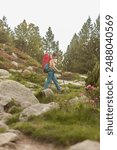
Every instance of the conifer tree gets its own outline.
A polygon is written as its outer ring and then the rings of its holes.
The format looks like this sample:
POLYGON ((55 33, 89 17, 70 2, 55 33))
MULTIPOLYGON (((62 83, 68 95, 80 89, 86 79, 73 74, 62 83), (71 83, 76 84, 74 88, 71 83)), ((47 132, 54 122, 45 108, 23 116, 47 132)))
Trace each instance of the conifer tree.
POLYGON ((83 25, 80 32, 79 33, 74 35, 67 49, 67 51, 64 56, 64 68, 68 71, 76 72, 81 73, 86 73, 90 71, 92 71, 93 67, 94 67, 96 62, 99 61, 99 42, 100 39, 99 38, 100 35, 99 30, 99 26, 100 22, 99 21, 99 16, 98 18, 94 24, 94 25, 92 24, 90 16, 85 23, 83 25))
POLYGON ((28 30, 28 25, 26 21, 27 20, 23 20, 23 22, 18 25, 15 29, 15 39, 16 47, 23 51, 26 51, 27 50, 28 40, 27 42, 28 30))
POLYGON ((2 19, 0 19, 0 43, 7 44, 11 44, 12 46, 13 42, 13 37, 14 39, 13 33, 7 23, 7 20, 5 16, 4 15, 2 19))
POLYGON ((42 58, 42 50, 40 48, 42 47, 42 43, 41 38, 39 31, 39 27, 32 23, 28 24, 25 19, 23 22, 18 25, 15 29, 15 41, 16 47, 23 51, 24 51, 33 57, 40 60, 40 55, 42 58))
POLYGON ((59 42, 57 41, 58 42, 54 41, 54 35, 52 31, 51 27, 49 27, 47 32, 46 33, 45 37, 43 37, 43 50, 48 52, 51 53, 55 51, 58 51, 59 49, 59 42))

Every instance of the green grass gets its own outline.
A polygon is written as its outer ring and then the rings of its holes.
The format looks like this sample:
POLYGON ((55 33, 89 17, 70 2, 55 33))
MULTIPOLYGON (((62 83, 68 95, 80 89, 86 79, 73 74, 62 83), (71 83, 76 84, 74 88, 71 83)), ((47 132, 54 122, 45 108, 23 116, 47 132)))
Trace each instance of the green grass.
POLYGON ((16 129, 20 130, 21 131, 25 134, 29 135, 33 138, 40 141, 51 143, 61 146, 67 146, 75 143, 81 141, 88 139, 95 140, 99 141, 100 137, 99 132, 99 111, 91 106, 85 105, 82 104, 82 105, 78 107, 75 109, 71 107, 70 107, 69 111, 66 111, 62 109, 57 110, 53 110, 46 113, 38 117, 33 116, 29 118, 30 119, 26 122, 20 122, 18 121, 16 116, 7 122, 10 125, 16 129))
MULTIPOLYGON (((99 109, 87 104, 80 103, 76 105, 72 106, 69 105, 68 101, 76 96, 79 97, 82 95, 85 95, 85 91, 84 87, 82 87, 70 84, 63 86, 63 88, 67 87, 70 89, 66 92, 65 90, 60 94, 57 93, 55 88, 54 94, 48 97, 44 97, 41 93, 43 86, 45 78, 46 77, 41 75, 43 74, 36 74, 25 76, 19 73, 13 73, 13 74, 12 78, 15 80, 24 83, 25 85, 27 81, 35 83, 40 86, 36 86, 36 96, 42 104, 43 103, 56 102, 59 104, 60 108, 57 110, 53 110, 46 113, 42 115, 37 117, 35 116, 30 117, 28 121, 26 122, 20 122, 19 119, 19 115, 20 109, 15 108, 14 107, 12 111, 13 115, 10 119, 7 120, 7 124, 13 128, 21 131, 25 134, 32 137, 32 138, 43 142, 52 143, 56 145, 63 146, 68 146, 87 139, 99 141, 100 139, 100 114, 99 109)), ((74 75, 74 79, 80 79, 79 75, 74 75)))
POLYGON ((0 126, 0 133, 3 133, 7 130, 5 128, 1 128, 0 126))
POLYGON ((75 73, 70 73, 64 72, 66 73, 62 73, 64 74, 60 77, 58 78, 61 79, 72 81, 75 80, 80 81, 84 81, 84 78, 79 75, 81 74, 75 73))
POLYGON ((17 106, 12 106, 9 112, 9 113, 14 114, 20 113, 23 109, 21 107, 17 106))
POLYGON ((33 73, 25 76, 21 73, 17 72, 12 72, 12 74, 11 79, 19 82, 25 85, 28 84, 25 82, 29 81, 28 82, 36 83, 36 84, 40 86, 38 87, 43 86, 45 78, 45 77, 42 76, 42 74, 39 74, 33 73))
POLYGON ((3 62, 5 60, 4 57, 0 56, 0 61, 3 62))
POLYGON ((21 114, 17 113, 15 114, 11 117, 7 119, 6 124, 11 125, 16 123, 19 122, 19 117, 20 115, 21 114))
POLYGON ((63 101, 67 101, 77 96, 79 97, 81 93, 84 94, 85 92, 85 91, 84 87, 80 87, 75 85, 69 84, 67 85, 66 86, 66 87, 63 86, 64 89, 61 94, 57 93, 57 90, 54 91, 54 95, 49 95, 51 96, 46 97, 42 95, 42 88, 39 88, 36 93, 35 95, 39 100, 41 103, 45 103, 54 102, 52 101, 59 103, 61 105, 63 103, 65 102, 63 101), (69 87, 69 90, 66 91, 65 88, 68 87, 69 87))

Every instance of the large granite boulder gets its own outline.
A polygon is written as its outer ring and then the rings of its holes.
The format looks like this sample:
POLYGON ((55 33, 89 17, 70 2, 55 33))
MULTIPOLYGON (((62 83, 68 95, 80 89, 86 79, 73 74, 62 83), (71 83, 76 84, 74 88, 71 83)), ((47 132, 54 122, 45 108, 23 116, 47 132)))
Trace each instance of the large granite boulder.
POLYGON ((3 101, 1 102, 0 103, 4 105, 5 104, 11 100, 11 99, 17 102, 21 105, 21 107, 25 108, 32 105, 39 103, 38 99, 34 96, 30 89, 27 88, 23 85, 15 81, 11 80, 4 80, 6 81, 1 81, 0 84, 0 95, 1 99, 0 101, 3 101))
POLYGON ((6 106, 4 105, 6 105, 13 100, 11 99, 13 98, 3 95, 0 94, 0 105, 6 106))

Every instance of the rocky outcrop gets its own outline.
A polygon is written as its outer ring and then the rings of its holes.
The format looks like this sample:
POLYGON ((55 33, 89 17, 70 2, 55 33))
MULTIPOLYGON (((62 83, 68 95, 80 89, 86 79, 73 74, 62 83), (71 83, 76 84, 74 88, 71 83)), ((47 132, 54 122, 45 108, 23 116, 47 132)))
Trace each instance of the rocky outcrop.
POLYGON ((25 109, 21 112, 20 117, 19 116, 20 121, 27 121, 27 119, 31 116, 38 116, 44 113, 53 109, 55 109, 59 108, 59 105, 56 103, 52 102, 48 104, 36 104, 29 107, 25 109))
POLYGON ((4 104, 8 102, 12 99, 17 102, 24 108, 29 106, 32 105, 39 103, 38 99, 34 96, 30 89, 27 88, 23 85, 15 81, 10 80, 7 80, 0 82, 0 95, 2 100, 2 104, 4 104))
POLYGON ((88 140, 86 140, 84 141, 71 146, 68 150, 100 150, 100 146, 99 142, 88 140))

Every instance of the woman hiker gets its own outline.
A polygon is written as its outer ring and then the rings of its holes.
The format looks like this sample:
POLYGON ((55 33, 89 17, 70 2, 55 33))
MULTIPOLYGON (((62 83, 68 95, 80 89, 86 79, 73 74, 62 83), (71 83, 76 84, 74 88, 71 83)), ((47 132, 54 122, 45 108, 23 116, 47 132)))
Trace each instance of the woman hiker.
POLYGON ((61 73, 61 70, 58 70, 56 67, 55 59, 57 55, 58 54, 54 52, 51 57, 47 52, 44 56, 43 59, 43 64, 42 65, 44 72, 48 74, 47 79, 45 82, 44 87, 44 89, 47 89, 51 83, 53 81, 56 87, 58 92, 61 92, 61 88, 59 84, 58 83, 57 79, 55 75, 55 72, 61 73))

